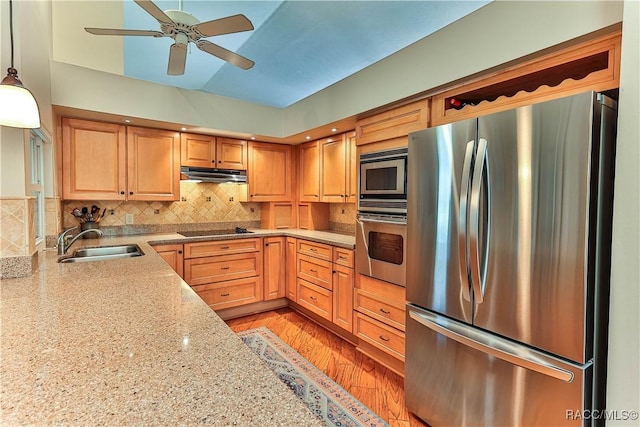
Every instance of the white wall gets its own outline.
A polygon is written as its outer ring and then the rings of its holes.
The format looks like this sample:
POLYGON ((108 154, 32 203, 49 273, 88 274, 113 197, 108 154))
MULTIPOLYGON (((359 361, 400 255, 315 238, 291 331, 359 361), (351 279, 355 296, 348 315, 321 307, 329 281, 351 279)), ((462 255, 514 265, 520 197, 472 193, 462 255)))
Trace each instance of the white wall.
MULTIPOLYGON (((615 186, 613 244, 611 287, 609 354, 608 367, 608 409, 617 411, 630 410, 640 411, 640 228, 640 121, 640 32, 640 3, 636 0, 626 0, 624 6, 621 71, 615 186)), ((608 426, 639 426, 640 420, 611 420, 608 426)))
MULTIPOLYGON (((53 128, 50 93, 49 62, 51 23, 51 6, 49 2, 35 1, 13 1, 14 53, 14 65, 23 84, 34 94, 39 106, 42 131, 50 138, 53 128)), ((24 144, 25 132, 21 129, 0 127, 0 196, 25 196, 25 159, 28 155, 24 144)), ((0 41, 1 45, 0 70, 3 78, 6 74, 6 70, 10 65, 9 6, 8 1, 1 1, 0 6, 0 41)))

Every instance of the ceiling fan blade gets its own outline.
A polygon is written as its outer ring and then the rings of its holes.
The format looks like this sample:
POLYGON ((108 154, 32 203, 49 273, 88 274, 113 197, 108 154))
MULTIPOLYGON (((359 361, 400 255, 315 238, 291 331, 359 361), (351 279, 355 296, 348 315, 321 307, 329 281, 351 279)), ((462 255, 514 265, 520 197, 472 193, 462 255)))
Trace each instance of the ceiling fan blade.
POLYGON ((236 15, 200 23, 193 26, 203 37, 207 37, 253 30, 254 28, 250 20, 241 14, 236 15))
POLYGON ((186 59, 187 51, 187 45, 179 43, 174 43, 170 48, 170 52, 168 65, 167 74, 172 75, 183 75, 185 70, 186 59))
POLYGON ((146 36, 161 37, 165 35, 164 33, 158 31, 146 30, 139 30, 117 29, 95 28, 91 28, 85 27, 85 31, 95 35, 108 35, 131 36, 146 36))
POLYGON ((243 69, 247 70, 253 67, 255 63, 252 61, 242 56, 228 50, 222 47, 212 43, 205 40, 200 40, 196 42, 196 46, 201 50, 206 52, 243 69))
POLYGON ((133 0, 148 13, 154 17, 158 22, 166 24, 174 24, 173 20, 168 16, 150 0, 133 0))

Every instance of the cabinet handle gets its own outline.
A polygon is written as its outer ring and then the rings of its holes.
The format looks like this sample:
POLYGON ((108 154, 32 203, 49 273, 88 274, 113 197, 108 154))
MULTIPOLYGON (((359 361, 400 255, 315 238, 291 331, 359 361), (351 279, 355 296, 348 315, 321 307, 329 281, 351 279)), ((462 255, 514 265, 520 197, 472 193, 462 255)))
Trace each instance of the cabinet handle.
POLYGON ((308 249, 313 252, 317 252, 317 249, 313 248, 308 249))
POLYGON ((345 257, 340 255, 339 254, 338 259, 344 260, 348 259, 345 257))
POLYGON ((130 190, 129 194, 132 195, 135 193, 131 191, 130 190))
POLYGON ((184 252, 182 250, 178 250, 177 252, 178 254, 182 254, 184 252))
POLYGON ((124 191, 120 191, 120 194, 123 195, 126 193, 124 191))
POLYGON ((309 298, 314 301, 317 301, 317 297, 311 296, 309 298))
POLYGON ((265 246, 269 246, 269 243, 265 243, 265 246))
POLYGON ((317 270, 313 269, 308 270, 313 273, 317 273, 317 270))
POLYGON ((230 249, 229 248, 229 246, 223 246, 219 248, 222 250, 230 249))
POLYGON ((390 314, 390 311, 383 309, 385 308, 381 308, 378 310, 384 314, 390 314))
POLYGON ((383 341, 387 342, 390 341, 390 338, 386 337, 387 336, 380 335, 379 338, 383 341))
POLYGON ((225 294, 221 294, 220 296, 225 297, 231 295, 228 293, 223 293, 225 294))
POLYGON ((223 270, 227 270, 231 267, 227 266, 226 267, 222 267, 219 269, 223 270))
POLYGON ((221 159, 220 161, 219 159, 218 163, 222 163, 221 159))

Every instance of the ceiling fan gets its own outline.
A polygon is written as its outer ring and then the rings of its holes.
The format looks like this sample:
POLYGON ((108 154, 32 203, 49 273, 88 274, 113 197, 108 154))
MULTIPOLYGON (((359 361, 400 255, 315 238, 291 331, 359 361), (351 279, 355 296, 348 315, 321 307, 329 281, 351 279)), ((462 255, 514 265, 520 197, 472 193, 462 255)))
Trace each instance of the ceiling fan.
POLYGON ((145 36, 160 37, 172 37, 175 42, 170 48, 167 75, 183 75, 185 68, 188 42, 193 42, 199 49, 234 65, 246 70, 254 67, 254 62, 240 55, 201 38, 253 30, 254 28, 250 20, 241 14, 204 22, 200 22, 192 15, 181 10, 171 10, 163 11, 150 0, 133 0, 159 22, 161 31, 125 29, 85 28, 87 32, 97 35, 145 36))

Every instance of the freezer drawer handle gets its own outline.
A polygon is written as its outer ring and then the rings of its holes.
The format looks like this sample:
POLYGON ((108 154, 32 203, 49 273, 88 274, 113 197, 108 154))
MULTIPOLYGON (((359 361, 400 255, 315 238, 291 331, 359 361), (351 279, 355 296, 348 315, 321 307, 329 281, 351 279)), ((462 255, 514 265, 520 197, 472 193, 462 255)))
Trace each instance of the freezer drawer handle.
POLYGON ((448 320, 442 319, 428 313, 419 313, 410 309, 410 317, 425 326, 455 341, 489 355, 496 357, 505 361, 522 367, 569 383, 573 381, 573 373, 553 365, 532 353, 526 354, 518 350, 521 346, 516 346, 506 340, 496 337, 485 342, 480 341, 480 336, 472 337, 467 333, 466 328, 448 320))

